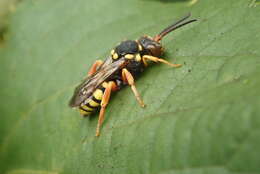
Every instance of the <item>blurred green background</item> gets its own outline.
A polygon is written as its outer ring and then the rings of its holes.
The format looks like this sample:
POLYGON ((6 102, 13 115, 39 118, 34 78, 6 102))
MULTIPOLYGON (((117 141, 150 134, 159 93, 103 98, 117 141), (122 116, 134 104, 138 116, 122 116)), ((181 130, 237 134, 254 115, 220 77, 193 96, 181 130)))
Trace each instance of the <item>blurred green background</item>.
POLYGON ((68 173, 79 174, 88 173, 135 174, 139 173, 150 174, 211 174, 260 173, 260 89, 260 53, 259 49, 260 39, 260 3, 255 0, 160 0, 105 0, 101 1, 87 0, 74 1, 70 0, 0 0, 0 116, 0 174, 63 174, 68 173), (160 64, 150 66, 136 82, 137 87, 147 105, 144 109, 140 108, 129 87, 113 95, 106 112, 106 118, 99 138, 94 137, 97 120, 97 115, 87 118, 82 118, 77 111, 68 107, 68 102, 76 85, 85 77, 89 67, 97 59, 104 59, 118 42, 125 39, 136 39, 144 34, 155 35, 165 27, 190 12, 193 18, 197 18, 198 22, 186 26, 168 35, 163 41, 166 51, 164 58, 171 62, 184 64, 181 68, 176 69, 160 64))

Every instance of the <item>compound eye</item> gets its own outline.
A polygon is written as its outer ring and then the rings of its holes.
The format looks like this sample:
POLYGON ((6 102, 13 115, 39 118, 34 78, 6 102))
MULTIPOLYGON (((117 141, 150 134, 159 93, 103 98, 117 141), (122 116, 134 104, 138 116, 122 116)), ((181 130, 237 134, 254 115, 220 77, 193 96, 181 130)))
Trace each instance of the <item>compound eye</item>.
POLYGON ((154 57, 155 56, 160 56, 162 54, 161 47, 160 46, 150 45, 149 44, 148 48, 154 57))
POLYGON ((149 51, 150 49, 150 52, 152 52, 156 49, 154 45, 150 44, 151 45, 147 45, 149 46, 147 47, 149 51))
POLYGON ((150 44, 149 46, 148 44, 148 49, 151 50, 155 49, 155 46, 150 44))

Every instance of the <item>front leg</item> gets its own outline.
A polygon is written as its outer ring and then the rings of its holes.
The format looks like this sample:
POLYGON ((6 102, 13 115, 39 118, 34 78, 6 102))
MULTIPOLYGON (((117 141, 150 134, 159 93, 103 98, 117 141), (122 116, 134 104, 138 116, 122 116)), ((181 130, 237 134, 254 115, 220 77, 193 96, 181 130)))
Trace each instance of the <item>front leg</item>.
POLYGON ((146 55, 142 56, 142 57, 144 64, 146 64, 147 66, 146 60, 149 60, 155 62, 160 62, 168 65, 174 67, 179 67, 183 65, 179 64, 173 64, 163 59, 149 55, 146 55))
POLYGON ((103 61, 101 60, 96 60, 92 66, 91 67, 88 73, 88 76, 90 76, 94 74, 97 70, 103 63, 103 61))

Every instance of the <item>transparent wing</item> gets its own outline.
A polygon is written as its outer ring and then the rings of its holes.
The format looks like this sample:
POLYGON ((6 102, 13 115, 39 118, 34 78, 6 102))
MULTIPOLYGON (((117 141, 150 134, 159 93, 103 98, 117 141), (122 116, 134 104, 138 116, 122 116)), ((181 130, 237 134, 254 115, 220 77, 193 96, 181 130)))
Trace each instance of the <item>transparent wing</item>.
POLYGON ((80 105, 84 100, 88 99, 99 85, 100 85, 112 75, 117 71, 123 67, 124 67, 127 62, 126 59, 122 58, 114 62, 112 62, 112 60, 110 57, 105 60, 105 61, 97 70, 94 74, 90 76, 83 80, 83 82, 79 85, 77 86, 71 99, 69 103, 69 106, 72 107, 76 107, 80 105))

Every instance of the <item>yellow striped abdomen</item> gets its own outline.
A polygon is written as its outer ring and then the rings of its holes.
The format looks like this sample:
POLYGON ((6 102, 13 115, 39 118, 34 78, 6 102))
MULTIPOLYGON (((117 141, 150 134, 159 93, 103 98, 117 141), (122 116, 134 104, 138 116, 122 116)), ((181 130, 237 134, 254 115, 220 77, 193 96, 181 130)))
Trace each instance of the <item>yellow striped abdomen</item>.
POLYGON ((90 115, 92 113, 99 107, 104 93, 105 88, 101 87, 101 89, 99 88, 95 90, 91 97, 90 97, 84 102, 83 102, 79 108, 80 114, 84 116, 90 115))

